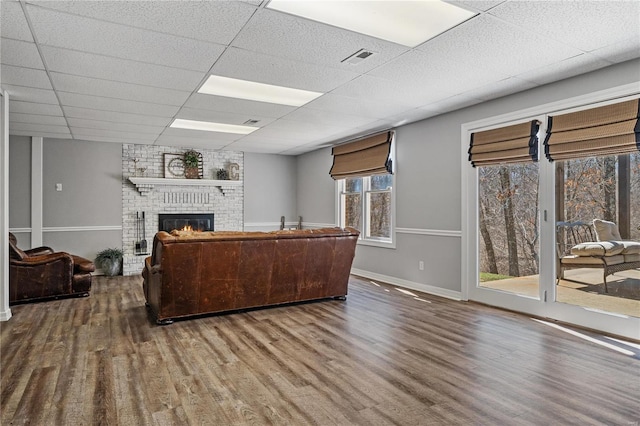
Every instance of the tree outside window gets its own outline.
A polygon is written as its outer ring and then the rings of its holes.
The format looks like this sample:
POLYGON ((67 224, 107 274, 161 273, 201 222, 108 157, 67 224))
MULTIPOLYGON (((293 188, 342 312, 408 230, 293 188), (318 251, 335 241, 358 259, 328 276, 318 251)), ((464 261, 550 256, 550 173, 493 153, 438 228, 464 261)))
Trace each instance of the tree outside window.
POLYGON ((393 176, 389 174, 354 178, 348 178, 340 181, 340 208, 341 226, 351 226, 361 231, 361 240, 388 243, 392 243, 392 192, 393 176))

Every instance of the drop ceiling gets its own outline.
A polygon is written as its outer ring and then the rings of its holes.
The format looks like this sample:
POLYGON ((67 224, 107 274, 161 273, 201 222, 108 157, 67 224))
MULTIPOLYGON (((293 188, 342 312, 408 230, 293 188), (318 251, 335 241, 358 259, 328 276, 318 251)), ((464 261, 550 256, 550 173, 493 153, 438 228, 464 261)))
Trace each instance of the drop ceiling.
POLYGON ((386 129, 640 57, 640 1, 449 1, 476 14, 465 22, 413 48, 268 9, 266 1, 34 1, 1 0, 0 84, 10 95, 10 134, 120 143, 133 143, 296 155, 351 138, 386 129), (300 107, 201 94, 197 91, 211 74, 323 93, 320 97, 300 107), (169 128, 174 119, 206 121, 237 125, 256 119, 259 129, 247 135, 169 128), (355 64, 342 61, 362 49, 376 53, 355 64))

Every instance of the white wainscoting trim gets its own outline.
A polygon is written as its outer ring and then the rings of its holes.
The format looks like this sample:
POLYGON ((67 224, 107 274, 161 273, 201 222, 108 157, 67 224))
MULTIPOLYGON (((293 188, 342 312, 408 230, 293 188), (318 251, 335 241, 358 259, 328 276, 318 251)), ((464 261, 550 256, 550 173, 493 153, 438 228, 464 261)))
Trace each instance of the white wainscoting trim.
MULTIPOLYGON (((244 222, 244 230, 251 230, 270 229, 268 230, 280 229, 280 222, 244 222)), ((331 223, 321 223, 303 222, 302 225, 303 229, 333 228, 338 225, 331 223)), ((285 222, 285 228, 296 227, 298 224, 297 220, 296 222, 285 222)))
MULTIPOLYGON (((42 232, 71 232, 94 231, 122 231, 122 226, 115 225, 113 226, 88 226, 66 227, 46 227, 42 228, 42 232)), ((24 228, 10 228, 9 231, 13 233, 27 233, 32 232, 32 228, 26 227, 24 228)))
MULTIPOLYGON (((250 222, 244 223, 244 230, 279 230, 280 228, 281 222, 250 222)), ((285 228, 297 227, 298 222, 285 222, 285 228)))
POLYGON ((75 227, 44 227, 42 232, 81 232, 104 231, 121 231, 123 226, 77 226, 75 227))
POLYGON ((303 229, 306 228, 331 228, 339 226, 333 223, 320 223, 304 222, 303 220, 302 226, 303 224, 303 229))
POLYGON ((413 282, 411 281, 367 271, 355 268, 351 268, 351 274, 374 280, 375 280, 413 290, 458 301, 462 300, 461 292, 442 288, 420 283, 413 282))
POLYGON ((31 232, 31 228, 30 227, 27 227, 23 228, 9 228, 9 232, 14 233, 29 233, 31 232))
POLYGON ((434 236, 451 237, 462 238, 462 232, 453 230, 439 230, 429 229, 409 228, 405 228, 397 227, 396 230, 397 233, 409 234, 434 236))

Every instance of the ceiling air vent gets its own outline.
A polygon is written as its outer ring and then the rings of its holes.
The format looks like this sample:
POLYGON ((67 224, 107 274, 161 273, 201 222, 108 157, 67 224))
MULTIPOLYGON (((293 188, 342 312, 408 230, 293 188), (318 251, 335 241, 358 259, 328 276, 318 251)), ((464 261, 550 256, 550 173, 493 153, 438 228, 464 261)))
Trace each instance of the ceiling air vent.
POLYGON ((371 51, 366 49, 360 49, 352 55, 348 57, 341 61, 341 62, 346 63, 348 63, 352 65, 356 65, 375 54, 376 52, 371 51))
POLYGON ((242 124, 247 125, 256 125, 259 121, 260 120, 253 119, 249 119, 242 124))

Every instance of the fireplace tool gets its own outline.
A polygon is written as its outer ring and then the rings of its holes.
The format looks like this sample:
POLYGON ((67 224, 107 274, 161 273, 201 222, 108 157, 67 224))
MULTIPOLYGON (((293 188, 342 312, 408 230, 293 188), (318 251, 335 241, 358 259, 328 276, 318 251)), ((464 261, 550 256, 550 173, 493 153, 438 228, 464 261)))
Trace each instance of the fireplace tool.
POLYGON ((137 254, 141 254, 141 250, 140 229, 140 221, 139 212, 136 212, 136 227, 135 240, 136 238, 135 245, 135 253, 137 254))
POLYGON ((142 238, 140 242, 140 247, 142 255, 143 254, 147 254, 147 249, 146 232, 145 213, 146 212, 142 211, 142 238))

